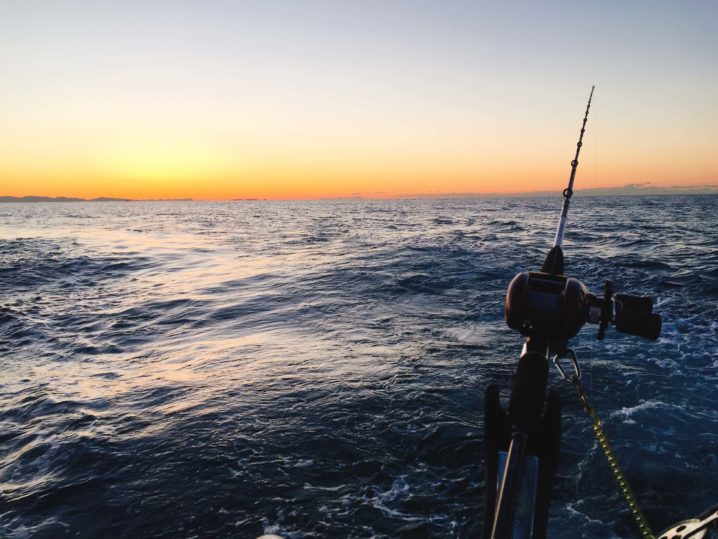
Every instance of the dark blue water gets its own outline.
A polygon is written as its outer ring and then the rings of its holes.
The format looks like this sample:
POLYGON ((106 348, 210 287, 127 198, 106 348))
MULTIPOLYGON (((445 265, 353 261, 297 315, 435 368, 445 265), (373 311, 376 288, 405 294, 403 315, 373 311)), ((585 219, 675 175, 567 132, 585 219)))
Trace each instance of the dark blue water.
MULTIPOLYGON (((0 537, 252 537, 271 532, 290 537, 472 537, 480 526, 483 489, 483 387, 492 382, 508 390, 522 342, 502 321, 505 287, 516 272, 539 267, 552 240, 561 201, 557 199, 499 199, 289 202, 0 204, 0 537)), ((657 344, 611 332, 604 342, 595 341, 595 326, 586 327, 573 343, 586 372, 586 384, 617 455, 655 532, 718 502, 718 316, 718 197, 585 198, 574 198, 566 240, 567 270, 600 294, 604 279, 611 278, 617 291, 653 293, 665 326, 657 344)), ((549 531, 551 537, 633 537, 637 530, 572 390, 551 371, 550 382, 564 396, 564 442, 549 531)))

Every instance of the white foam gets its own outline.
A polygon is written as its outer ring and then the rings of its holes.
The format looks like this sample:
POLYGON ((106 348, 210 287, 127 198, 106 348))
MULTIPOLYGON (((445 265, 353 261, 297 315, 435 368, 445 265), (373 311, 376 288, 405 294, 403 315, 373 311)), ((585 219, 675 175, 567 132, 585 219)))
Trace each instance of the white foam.
POLYGON ((407 476, 403 475, 397 478, 393 483, 390 489, 384 493, 379 495, 379 497, 382 502, 393 501, 402 496, 406 494, 409 490, 409 485, 406 480, 407 476))
POLYGON ((583 504, 582 500, 574 503, 567 503, 565 506, 570 515, 579 517, 587 522, 587 523, 601 525, 605 524, 602 521, 590 518, 587 514, 580 511, 575 508, 575 505, 583 504))
POLYGON ((625 418, 630 420, 634 414, 658 408, 669 408, 673 406, 671 405, 659 400, 641 400, 638 405, 631 407, 623 407, 620 411, 614 412, 614 415, 621 415, 625 418))

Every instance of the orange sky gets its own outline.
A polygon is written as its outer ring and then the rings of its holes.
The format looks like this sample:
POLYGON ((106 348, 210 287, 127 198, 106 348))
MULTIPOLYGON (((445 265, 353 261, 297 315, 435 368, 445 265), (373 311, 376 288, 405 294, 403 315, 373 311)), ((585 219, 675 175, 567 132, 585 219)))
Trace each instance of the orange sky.
POLYGON ((649 18, 639 9, 591 5, 591 15, 572 8, 570 2, 554 10, 525 5, 521 14, 496 6, 399 3, 390 11, 373 2, 334 4, 317 1, 288 5, 262 2, 218 2, 206 7, 180 5, 168 12, 162 4, 131 2, 47 10, 55 3, 13 3, 0 8, 0 70, 7 75, 0 89, 0 195, 154 198, 299 198, 563 190, 590 86, 597 85, 576 185, 576 189, 647 183, 662 187, 718 184, 716 71, 713 66, 718 40, 709 23, 717 13, 710 5, 657 4, 649 18))

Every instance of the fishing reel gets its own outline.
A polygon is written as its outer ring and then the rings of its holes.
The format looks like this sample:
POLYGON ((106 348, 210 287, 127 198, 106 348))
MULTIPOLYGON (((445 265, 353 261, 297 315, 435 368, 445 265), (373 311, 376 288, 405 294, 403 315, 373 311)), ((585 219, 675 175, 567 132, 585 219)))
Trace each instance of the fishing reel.
POLYGON ((654 340, 658 338, 661 328, 661 317, 653 312, 653 302, 650 297, 636 296, 625 294, 614 294, 611 281, 606 281, 603 299, 594 295, 577 279, 560 274, 541 271, 537 272, 522 272, 516 275, 508 287, 505 303, 505 319, 508 326, 530 339, 546 342, 551 353, 563 356, 567 350, 568 341, 575 336, 585 323, 599 324, 598 339, 603 339, 608 326, 612 323, 618 331, 654 340))
POLYGON ((505 318, 508 326, 531 340, 547 341, 551 353, 562 355, 565 351, 569 340, 576 335, 586 322, 590 314, 595 313, 591 310, 592 298, 585 286, 575 278, 542 272, 521 272, 515 276, 508 287, 505 303, 505 318))

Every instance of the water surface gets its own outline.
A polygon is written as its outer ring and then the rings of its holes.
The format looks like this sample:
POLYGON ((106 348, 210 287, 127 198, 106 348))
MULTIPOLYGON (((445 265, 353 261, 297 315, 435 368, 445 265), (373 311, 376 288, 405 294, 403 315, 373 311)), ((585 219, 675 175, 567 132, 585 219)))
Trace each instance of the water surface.
MULTIPOLYGON (((483 389, 489 383, 501 384, 507 397, 522 339, 503 324, 503 300, 508 281, 519 271, 539 268, 552 240, 561 200, 551 198, 284 202, 45 203, 0 205, 0 379, 0 530, 9 537, 253 537, 269 531, 289 537, 472 537, 480 526, 483 489, 483 389)), ((595 327, 586 327, 574 343, 586 373, 586 381, 609 438, 655 531, 715 504, 718 469, 718 404, 715 398, 718 361, 718 230, 717 197, 587 198, 574 198, 565 245, 568 272, 581 278, 597 294, 610 278, 618 291, 654 293, 664 321, 663 335, 656 344, 611 332, 605 342, 595 342, 595 327)), ((551 371, 550 382, 564 397, 564 443, 549 531, 551 537, 635 537, 635 526, 571 389, 551 371)))

